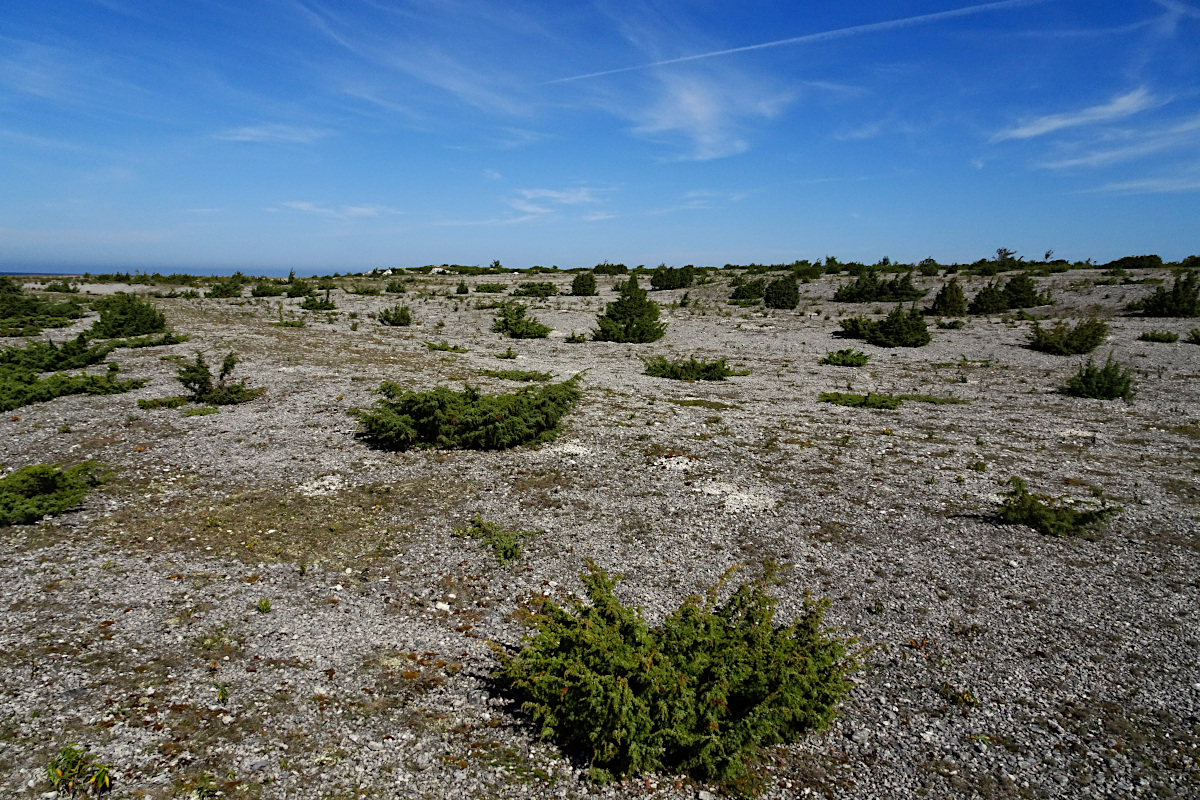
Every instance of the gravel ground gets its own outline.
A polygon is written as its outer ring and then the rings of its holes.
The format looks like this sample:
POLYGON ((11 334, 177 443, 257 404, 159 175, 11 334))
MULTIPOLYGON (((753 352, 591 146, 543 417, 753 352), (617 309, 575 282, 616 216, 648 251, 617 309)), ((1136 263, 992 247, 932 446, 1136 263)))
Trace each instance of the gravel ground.
MULTIPOLYGON (((36 525, 1 529, 0 795, 46 797, 45 765, 65 744, 81 744, 112 769, 115 798, 224 797, 254 798, 613 797, 695 798, 720 793, 677 775, 652 775, 597 787, 491 687, 492 642, 517 647, 530 599, 580 592, 588 558, 623 578, 617 593, 654 623, 738 563, 749 577, 768 559, 784 563, 777 620, 797 615, 807 592, 833 601, 825 619, 866 647, 855 687, 830 729, 763 755, 766 797, 1195 797, 1200 795, 1200 591, 1200 346, 1137 341, 1140 331, 1167 328, 1185 336, 1197 320, 1148 320, 1115 314, 1151 285, 1098 286, 1099 272, 1077 271, 1038 281, 1055 293, 1054 317, 1111 316, 1112 334, 1101 350, 1136 369, 1140 391, 1130 403, 1072 399, 1057 392, 1080 362, 1027 350, 1029 321, 972 317, 962 330, 937 330, 926 348, 884 350, 835 338, 838 317, 877 309, 831 302, 837 279, 805 284, 797 311, 767 313, 726 305, 726 282, 689 289, 690 307, 669 307, 683 292, 659 292, 668 334, 654 345, 567 344, 566 335, 589 330, 614 281, 601 277, 601 297, 534 300, 530 313, 556 330, 547 340, 508 341, 489 331, 496 294, 453 295, 457 277, 419 277, 404 296, 333 294, 339 312, 310 314, 303 329, 268 324, 298 314, 295 300, 156 299, 187 344, 113 353, 125 376, 151 379, 143 390, 109 397, 67 397, 14 411, 0 422, 0 461, 6 471, 31 463, 101 461, 113 474, 78 510, 36 525), (476 372, 509 368, 583 376, 583 397, 553 444, 500 452, 385 452, 365 446, 346 410, 370 405, 382 379, 418 389, 469 382, 495 392, 517 386, 476 372), (1021 475, 1035 492, 1089 501, 1098 490, 1124 510, 1089 538, 1057 539, 995 521, 1004 478, 1021 475), (267 390, 261 398, 205 416, 136 408, 135 399, 177 395, 176 364, 199 348, 213 364, 232 348, 244 361, 234 373, 267 390), (722 357, 749 376, 691 384, 644 376, 639 355, 722 357), (478 543, 451 534, 475 515, 542 535, 523 541, 522 558, 503 567, 478 543), (816 402, 819 391, 848 390, 957 396, 968 404, 907 403, 895 411, 858 410, 816 402), (821 355, 854 343, 873 357, 862 369, 818 366, 821 355), (371 315, 403 301, 420 326, 382 328, 371 315), (423 343, 444 339, 469 353, 432 352, 423 343)), ((61 341, 91 324, 47 333, 61 341)))

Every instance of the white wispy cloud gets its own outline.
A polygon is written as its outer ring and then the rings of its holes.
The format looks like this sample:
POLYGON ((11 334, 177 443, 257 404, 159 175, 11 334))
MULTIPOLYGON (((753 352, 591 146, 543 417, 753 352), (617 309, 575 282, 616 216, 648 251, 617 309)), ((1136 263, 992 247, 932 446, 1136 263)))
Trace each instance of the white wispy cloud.
POLYGON ((1171 194, 1200 192, 1200 173, 1194 172, 1189 175, 1162 177, 1155 177, 1119 182, 1108 183, 1094 190, 1097 193, 1133 195, 1131 194, 1171 194))
POLYGON ((280 204, 284 207, 292 210, 347 222, 357 220, 375 218, 386 215, 397 215, 405 213, 400 210, 381 205, 346 205, 339 208, 334 208, 307 201, 287 201, 280 204))
POLYGON ((994 11, 1038 4, 1048 0, 1003 0, 941 12, 931 13, 848 27, 738 47, 716 50, 674 58, 664 59, 636 65, 571 76, 547 81, 546 85, 570 82, 666 66, 779 47, 819 43, 861 35, 884 32, 994 11))
POLYGON ((1151 0, 1160 6, 1176 14, 1193 18, 1200 19, 1200 9, 1193 7, 1178 0, 1151 0))
POLYGON ((333 131, 326 129, 280 124, 262 124, 228 129, 213 134, 213 138, 228 141, 262 143, 311 144, 332 135, 333 131))
POLYGON ((584 214, 581 218, 583 221, 590 222, 596 222, 608 220, 616 218, 618 215, 610 212, 596 211, 584 214))
POLYGON ((1067 169, 1081 167, 1096 167, 1133 160, 1168 150, 1187 147, 1200 148, 1200 114, 1168 127, 1133 133, 1127 133, 1122 137, 1126 143, 1093 150, 1082 155, 1046 162, 1041 165, 1049 169, 1067 169))
POLYGON ((992 138, 993 142, 1015 139, 1029 139, 1062 129, 1112 121, 1128 117, 1161 104, 1160 100, 1151 94, 1146 88, 1142 87, 1126 94, 1113 98, 1110 102, 1076 111, 1043 116, 996 134, 992 138))

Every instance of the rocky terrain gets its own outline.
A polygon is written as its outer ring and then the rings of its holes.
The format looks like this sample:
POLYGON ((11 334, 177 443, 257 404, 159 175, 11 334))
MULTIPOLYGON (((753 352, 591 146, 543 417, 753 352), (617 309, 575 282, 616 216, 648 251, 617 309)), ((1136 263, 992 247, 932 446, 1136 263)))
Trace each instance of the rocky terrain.
MULTIPOLYGON (((1011 316, 971 317, 961 330, 934 330, 931 345, 888 350, 835 338, 838 318, 878 309, 831 302, 841 277, 805 283, 795 312, 729 306, 727 279, 684 291, 654 292, 669 328, 656 344, 567 343, 569 333, 590 331, 615 279, 600 277, 600 296, 530 300, 530 313, 555 330, 548 339, 512 341, 490 332, 495 294, 455 295, 458 276, 414 276, 406 295, 331 293, 338 311, 307 314, 305 328, 270 324, 302 317, 294 299, 155 299, 186 344, 113 352, 123 376, 150 380, 129 394, 67 397, 15 410, 0 419, 0 462, 6 472, 31 463, 101 462, 111 473, 78 510, 29 526, 0 527, 0 795, 47 797, 46 765, 68 743, 86 747, 112 770, 114 798, 711 797, 720 791, 676 775, 640 776, 602 787, 583 779, 587 767, 538 739, 528 720, 488 680, 497 663, 488 643, 519 647, 531 598, 580 592, 588 559, 623 578, 617 593, 654 623, 737 564, 750 577, 768 560, 784 563, 777 620, 796 616, 807 593, 832 600, 825 622, 857 638, 862 669, 833 727, 762 756, 765 797, 1187 798, 1200 791, 1200 345, 1138 341, 1152 327, 1186 335, 1198 320, 1149 320, 1120 313, 1152 285, 1098 285, 1099 270, 1075 271, 1038 279, 1056 300, 1037 315, 1110 317, 1111 337, 1097 352, 1134 367, 1139 391, 1131 402, 1075 399, 1058 391, 1081 361, 1028 350, 1030 323, 1011 316), (415 389, 472 384, 494 393, 519 386, 478 372, 511 368, 582 376, 582 397, 552 444, 497 452, 372 450, 358 437, 348 409, 369 407, 382 380, 415 389), (1053 538, 995 519, 1005 480, 1014 474, 1043 494, 1092 502, 1098 494, 1124 509, 1091 537, 1053 538), (256 400, 199 416, 182 409, 139 410, 135 400, 179 394, 176 366, 199 349, 213 365, 232 349, 243 361, 234 374, 267 391, 256 400), (645 377, 640 356, 725 358, 746 376, 696 383, 645 377), (477 542, 451 535, 477 514, 513 529, 541 531, 505 566, 477 542), (897 410, 853 409, 817 401, 822 390, 959 397, 965 404, 906 403, 897 410), (873 357, 862 369, 818 365, 825 353, 855 344, 873 357), (382 327, 373 314, 402 302, 412 308, 413 327, 382 327), (468 353, 429 350, 443 339, 468 353)), ((571 275, 467 277, 467 284, 553 280, 566 292, 571 275)), ((92 319, 44 334, 62 342, 92 319)), ((83 284, 84 291, 111 292, 128 286, 83 284)), ((343 289, 384 282, 342 278, 343 289)), ((965 279, 969 297, 985 280, 965 279)))

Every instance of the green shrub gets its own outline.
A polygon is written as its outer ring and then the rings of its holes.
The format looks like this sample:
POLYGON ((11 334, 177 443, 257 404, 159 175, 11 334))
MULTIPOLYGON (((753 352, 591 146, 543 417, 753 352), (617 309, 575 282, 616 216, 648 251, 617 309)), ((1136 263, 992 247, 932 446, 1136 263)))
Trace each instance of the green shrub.
POLYGON ((243 284, 241 275, 239 273, 228 278, 220 280, 213 284, 205 295, 205 297, 212 298, 237 298, 242 296, 243 284))
POLYGON ((968 306, 969 313, 973 315, 984 315, 1002 313, 1008 310, 1007 298, 996 282, 988 284, 977 293, 968 306))
POLYGON ((643 359, 645 366, 644 374, 654 377, 691 381, 701 380, 718 381, 730 376, 749 374, 749 371, 739 372, 729 369, 725 359, 711 361, 697 360, 691 357, 686 360, 669 361, 662 355, 643 359))
POLYGON ((504 353, 500 354, 496 354, 495 357, 499 359, 516 359, 519 355, 509 346, 504 353))
POLYGON ((862 317, 849 318, 839 321, 844 336, 848 338, 861 338, 872 344, 882 347, 919 347, 928 344, 931 340, 924 318, 914 305, 907 313, 898 305, 883 321, 875 321, 862 317))
POLYGON ((870 269, 857 276, 856 280, 839 288, 832 299, 837 302, 857 303, 876 302, 895 302, 914 301, 924 296, 926 292, 915 287, 912 282, 912 272, 907 272, 887 281, 881 281, 876 270, 870 269))
POLYGON ((1103 367, 1097 367, 1090 357, 1085 365, 1081 365, 1077 374, 1069 379, 1063 390, 1068 395, 1078 397, 1108 400, 1121 398, 1129 401, 1134 395, 1134 381, 1130 370, 1122 369, 1122 365, 1114 361, 1111 352, 1103 367))
POLYGON ((408 391, 390 382, 382 383, 378 391, 384 396, 369 410, 351 409, 348 413, 359 421, 362 429, 359 435, 375 446, 390 450, 407 450, 413 448, 503 449, 551 440, 556 434, 559 421, 574 405, 580 395, 578 384, 581 376, 577 375, 570 380, 541 387, 528 387, 511 394, 483 395, 471 385, 458 393, 444 387, 422 392, 408 391))
POLYGON ((97 763, 86 749, 67 745, 61 749, 59 754, 47 765, 47 779, 53 791, 70 796, 81 794, 97 795, 111 791, 111 765, 97 763))
POLYGON ((119 348, 136 349, 155 347, 168 346, 185 342, 189 340, 190 336, 166 332, 159 336, 149 335, 126 339, 110 340, 104 344, 115 349, 119 348))
POLYGON ((826 356, 819 361, 819 364, 826 365, 853 367, 860 367, 866 365, 870 359, 870 356, 861 352, 850 348, 835 351, 829 351, 826 356))
POLYGON ((956 278, 952 278, 940 288, 931 305, 926 311, 928 315, 947 317, 958 317, 965 316, 967 312, 967 306, 964 293, 956 278))
POLYGON ((251 297, 276 297, 286 295, 288 288, 286 285, 268 281, 259 281, 251 290, 251 297))
POLYGON ((1170 331, 1160 330, 1145 331, 1139 335, 1138 340, 1143 341, 1162 343, 1172 343, 1177 342, 1180 338, 1179 334, 1170 331))
POLYGON ((893 395, 885 394, 868 393, 864 395, 838 392, 820 392, 817 402, 829 403, 854 408, 880 409, 891 410, 899 408, 902 404, 902 398, 893 395))
POLYGON ((31 524, 45 517, 61 514, 79 505, 91 489, 101 482, 95 475, 98 464, 89 461, 63 470, 54 465, 34 464, 16 470, 0 480, 0 526, 19 524, 31 524))
POLYGON ((485 521, 477 514, 470 525, 453 531, 454 536, 479 540, 492 549, 499 564, 503 566, 520 557, 520 539, 533 537, 545 533, 539 530, 521 531, 511 531, 494 522, 485 521))
POLYGON ((399 305, 389 309, 383 309, 377 314, 377 318, 380 323, 387 326, 402 326, 406 327, 412 325, 412 317, 409 307, 405 305, 399 305))
POLYGON ((551 373, 546 372, 515 370, 494 370, 484 369, 476 371, 478 375, 505 380, 521 382, 547 382, 551 377, 551 373))
POLYGON ((1195 270, 1188 270, 1184 274, 1176 276, 1172 288, 1168 290, 1161 286, 1141 303, 1142 315, 1149 317, 1193 317, 1200 316, 1200 278, 1195 270))
POLYGON ((668 268, 663 263, 657 268, 651 272, 650 287, 655 290, 663 290, 685 288, 689 287, 693 284, 695 270, 691 264, 681 268, 668 268))
POLYGON ((745 281, 742 277, 738 276, 733 279, 731 285, 735 288, 730 298, 733 301, 745 302, 746 301, 756 301, 764 297, 766 289, 766 280, 761 278, 749 281, 745 281))
POLYGON ((58 397, 78 394, 97 395, 119 394, 144 386, 148 380, 117 380, 118 366, 111 362, 105 375, 101 376, 83 374, 73 375, 57 372, 41 379, 35 371, 14 365, 0 365, 0 412, 8 411, 34 403, 48 401, 58 397))
POLYGON ((346 292, 350 294, 362 296, 379 296, 381 293, 377 286, 369 285, 354 285, 346 292))
POLYGON ((1095 317, 1079 321, 1072 329, 1063 321, 1059 321, 1049 330, 1041 328, 1039 323, 1035 322, 1028 345, 1032 349, 1056 355, 1080 355, 1089 353, 1102 344, 1109 332, 1109 326, 1095 317))
POLYGON ((574 332, 563 340, 567 343, 584 343, 588 340, 585 334, 577 332, 574 332))
POLYGON ((196 350, 196 357, 194 363, 181 365, 177 372, 177 379, 188 392, 188 399, 193 402, 215 405, 229 405, 247 402, 265 393, 265 388, 252 389, 245 386, 245 379, 237 382, 229 382, 229 376, 240 361, 233 352, 228 353, 223 360, 220 372, 215 383, 211 371, 200 352, 196 350))
POLYGON ((41 288, 44 292, 76 294, 80 291, 77 286, 71 284, 64 280, 50 282, 41 288))
POLYGON ((766 308, 789 310, 795 309, 800 300, 800 294, 795 278, 789 275, 777 279, 766 285, 763 297, 766 308))
POLYGON ((547 282, 530 282, 521 284, 513 290, 512 295, 520 297, 529 297, 544 298, 558 294, 556 287, 553 283, 547 282))
POLYGON ((437 343, 431 342, 424 342, 425 346, 430 350, 435 351, 459 353, 465 353, 470 351, 458 345, 453 345, 443 340, 437 343))
POLYGON ((1200 328, 1192 328, 1189 332, 1185 340, 1186 343, 1195 344, 1200 344, 1200 328))
POLYGON ((573 296, 593 296, 597 295, 597 286, 594 273, 588 272, 583 272, 575 276, 572 282, 570 294, 573 296))
POLYGON ((519 339, 546 338, 552 329, 531 317, 526 318, 527 306, 512 300, 503 304, 500 309, 500 316, 496 318, 492 326, 492 331, 501 333, 511 338, 519 339))
POLYGON ((112 344, 89 345, 89 339, 82 332, 73 340, 68 340, 58 347, 51 341, 32 341, 25 348, 9 347, 0 350, 0 365, 11 365, 38 373, 70 369, 81 369, 104 360, 114 348, 112 344))
POLYGON ((590 766, 589 777, 600 782, 644 772, 683 772, 700 781, 719 783, 736 791, 752 782, 751 762, 763 747, 795 741, 808 732, 826 728, 852 684, 847 675, 857 667, 848 640, 829 635, 821 626, 828 601, 805 600, 802 615, 787 626, 773 625, 775 605, 765 586, 774 580, 771 566, 766 578, 741 585, 724 603, 717 603, 717 586, 705 598, 690 596, 655 629, 648 626, 637 609, 621 605, 612 592, 617 582, 593 564, 583 579, 590 603, 574 600, 565 610, 550 600, 538 599, 534 620, 538 630, 514 657, 495 647, 501 666, 499 676, 538 725, 540 735, 568 751, 580 752, 590 766))
POLYGON ((404 281, 397 279, 392 279, 387 284, 385 288, 385 292, 395 294, 402 293, 406 293, 407 289, 406 284, 404 281))
POLYGON ((617 275, 626 274, 628 267, 623 264, 611 264, 606 261, 595 266, 592 271, 594 275, 617 275))
POLYGON ((118 293, 109 297, 93 302, 93 306, 101 314, 90 330, 92 335, 98 338, 112 338, 138 336, 166 331, 166 317, 152 305, 132 294, 118 293))
POLYGON ((475 286, 475 291, 478 293, 502 293, 506 291, 507 287, 504 283, 480 283, 475 286))
POLYGON ((592 340, 625 343, 646 343, 656 341, 665 334, 666 324, 658 321, 660 310, 658 304, 648 298, 648 291, 639 288, 636 275, 631 275, 621 286, 618 299, 607 304, 605 312, 597 317, 598 328, 592 332, 592 340))
POLYGON ((336 310, 337 306, 330 298, 331 289, 325 289, 325 294, 323 299, 318 299, 315 294, 307 296, 299 305, 301 309, 313 311, 329 311, 336 310))
POLYGON ((25 294, 17 283, 8 277, 0 276, 0 336, 34 336, 44 328, 64 327, 84 316, 84 309, 72 299, 57 304, 38 297, 25 294))
POLYGON ((309 283, 301 279, 297 279, 289 282, 285 287, 285 293, 289 298, 308 297, 314 294, 314 289, 309 283))
POLYGON ((954 330, 962 329, 965 325, 964 319, 953 319, 948 321, 940 320, 935 321, 937 329, 954 330))
POLYGON ((173 409, 181 407, 189 402, 187 397, 179 396, 171 396, 169 397, 150 399, 138 399, 137 404, 138 408, 144 410, 151 410, 163 408, 173 409))
POLYGON ((999 520, 1007 524, 1019 524, 1026 525, 1046 535, 1058 537, 1070 537, 1087 533, 1087 529, 1122 511, 1120 507, 1110 507, 1106 505, 1081 511, 1054 501, 1048 504, 1050 497, 1028 493, 1025 481, 1013 475, 1005 484, 1013 487, 1007 493, 997 514, 999 520))
POLYGON ((930 257, 921 261, 916 267, 923 277, 935 277, 940 273, 941 265, 934 259, 930 257))
POLYGON ((1021 272, 1010 277, 1003 290, 1008 309, 1029 308, 1047 304, 1051 302, 1049 294, 1044 296, 1038 294, 1036 285, 1028 273, 1021 272))

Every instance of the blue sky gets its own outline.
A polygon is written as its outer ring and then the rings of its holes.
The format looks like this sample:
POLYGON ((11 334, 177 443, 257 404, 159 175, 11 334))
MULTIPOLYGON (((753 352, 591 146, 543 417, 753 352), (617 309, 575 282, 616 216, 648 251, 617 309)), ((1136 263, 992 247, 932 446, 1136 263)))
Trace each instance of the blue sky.
POLYGON ((521 0, 281 0, 169 3, 123 0, 9 0, 0 32, 0 265, 11 267, 342 271, 436 263, 590 266, 600 261, 712 265, 819 258, 972 261, 1005 246, 1024 255, 1104 260, 1141 252, 1176 259, 1200 251, 1200 3, 1165 0, 871 1, 528 2, 521 0))

